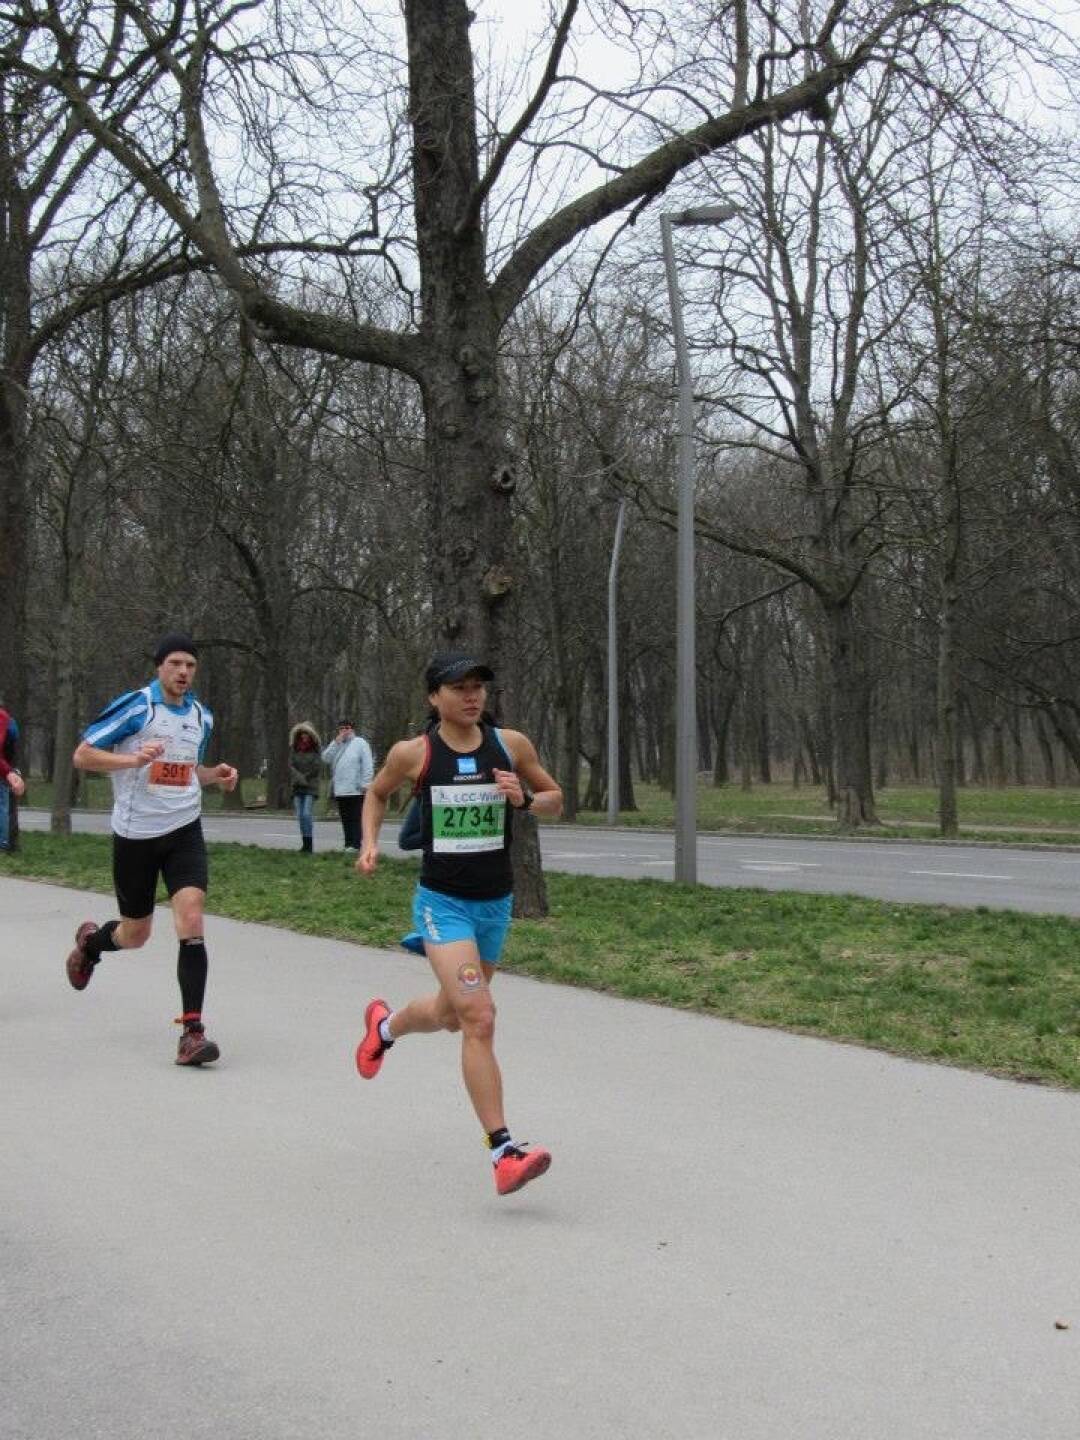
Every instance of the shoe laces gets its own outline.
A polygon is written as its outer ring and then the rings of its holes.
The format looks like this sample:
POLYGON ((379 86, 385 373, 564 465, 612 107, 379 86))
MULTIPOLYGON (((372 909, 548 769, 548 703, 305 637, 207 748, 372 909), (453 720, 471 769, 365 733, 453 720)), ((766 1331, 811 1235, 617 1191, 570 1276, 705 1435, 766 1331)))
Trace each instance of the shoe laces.
POLYGON ((522 1146, 516 1143, 508 1145, 502 1152, 495 1164, 501 1164, 503 1160, 508 1158, 517 1159, 525 1159, 527 1153, 523 1146, 530 1142, 522 1142, 522 1146))

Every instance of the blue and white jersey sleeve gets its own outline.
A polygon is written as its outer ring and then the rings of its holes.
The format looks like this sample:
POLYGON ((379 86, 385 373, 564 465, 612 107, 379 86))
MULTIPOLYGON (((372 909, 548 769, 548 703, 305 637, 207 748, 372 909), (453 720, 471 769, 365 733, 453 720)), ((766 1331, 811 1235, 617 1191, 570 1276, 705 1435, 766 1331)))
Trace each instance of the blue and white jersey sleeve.
POLYGON ((138 733, 146 726, 151 714, 151 705, 145 689, 125 693, 110 703, 85 730, 81 738, 86 743, 99 749, 111 749, 125 739, 138 733))
POLYGON ((206 762, 206 753, 212 733, 214 724, 212 712, 205 706, 200 704, 199 708, 203 729, 203 735, 198 754, 198 763, 203 766, 206 762))

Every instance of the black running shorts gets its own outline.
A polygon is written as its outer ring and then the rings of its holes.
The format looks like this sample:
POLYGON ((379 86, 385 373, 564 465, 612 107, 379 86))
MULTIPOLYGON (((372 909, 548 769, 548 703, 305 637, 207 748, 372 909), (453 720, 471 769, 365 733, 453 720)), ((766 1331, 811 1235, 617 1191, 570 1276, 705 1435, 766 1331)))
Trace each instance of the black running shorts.
POLYGON ((206 891, 208 882, 207 853, 200 820, 196 820, 164 835, 145 839, 130 839, 113 834, 113 875, 115 891, 121 916, 128 919, 144 919, 153 913, 159 875, 163 879, 170 899, 179 889, 191 887, 206 891))

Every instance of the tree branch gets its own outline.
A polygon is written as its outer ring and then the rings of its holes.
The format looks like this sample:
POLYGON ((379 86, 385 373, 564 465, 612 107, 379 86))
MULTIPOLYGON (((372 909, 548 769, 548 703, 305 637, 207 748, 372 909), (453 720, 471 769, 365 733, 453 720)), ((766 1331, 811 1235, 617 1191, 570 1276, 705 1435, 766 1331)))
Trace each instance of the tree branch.
POLYGON ((455 226, 455 235, 459 238, 477 223, 482 205, 499 177, 514 147, 532 123, 557 78, 559 65, 580 0, 566 0, 566 5, 556 31, 546 67, 536 90, 518 120, 500 142, 485 173, 469 197, 465 210, 455 226))
POLYGON ((659 146, 619 176, 565 206, 538 226, 521 244, 492 283, 492 303, 501 323, 506 320, 543 267, 581 233, 634 201, 658 196, 681 171, 700 159, 770 125, 822 105, 824 100, 869 60, 878 42, 899 20, 938 9, 937 0, 926 3, 896 3, 881 22, 846 58, 835 58, 798 83, 772 97, 756 100, 712 119, 659 146))

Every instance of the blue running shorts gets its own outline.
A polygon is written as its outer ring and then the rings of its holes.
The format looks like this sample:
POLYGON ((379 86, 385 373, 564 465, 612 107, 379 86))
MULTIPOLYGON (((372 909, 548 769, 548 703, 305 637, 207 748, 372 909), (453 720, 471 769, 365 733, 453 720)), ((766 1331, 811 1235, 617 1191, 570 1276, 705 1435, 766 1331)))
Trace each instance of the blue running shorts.
POLYGON ((512 910, 512 895, 486 900, 466 899, 431 890, 419 885, 416 890, 413 903, 413 925, 425 941, 435 944, 445 944, 465 940, 475 941, 481 961, 498 965, 510 923, 512 910))

